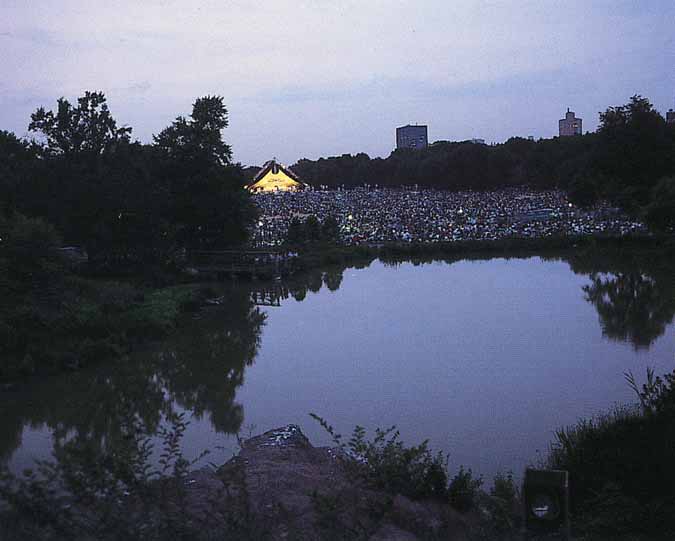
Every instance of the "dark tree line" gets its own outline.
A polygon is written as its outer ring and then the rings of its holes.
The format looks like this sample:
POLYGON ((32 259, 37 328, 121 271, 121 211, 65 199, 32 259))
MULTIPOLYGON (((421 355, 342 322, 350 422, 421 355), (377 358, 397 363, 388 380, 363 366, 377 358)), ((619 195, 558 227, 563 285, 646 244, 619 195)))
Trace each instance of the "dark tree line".
POLYGON ((442 189, 471 189, 480 190, 528 184, 537 187, 545 188, 565 183, 567 177, 583 169, 587 160, 587 151, 593 140, 593 134, 575 138, 535 141, 518 138, 513 138, 502 144, 491 146, 468 142, 438 141, 421 150, 396 149, 388 158, 371 158, 363 153, 324 158, 314 161, 302 159, 292 167, 303 179, 314 186, 351 187, 365 184, 389 187, 415 184, 426 187, 442 189), (559 163, 566 163, 562 169, 559 163))
POLYGON ((582 205, 591 205, 601 196, 632 212, 640 212, 655 228, 666 229, 675 225, 675 124, 669 125, 646 98, 634 95, 628 104, 609 108, 600 115, 600 126, 597 132, 575 137, 559 137, 536 141, 513 137, 502 144, 488 145, 465 142, 439 141, 422 150, 396 150, 386 158, 371 158, 363 153, 311 160, 301 159, 292 167, 304 180, 315 187, 354 187, 366 184, 387 187, 413 185, 441 189, 465 189, 482 190, 513 186, 527 186, 537 189, 558 188, 568 191, 572 199, 582 205))
POLYGON ((256 212, 242 186, 243 173, 240 165, 232 163, 230 147, 223 141, 221 131, 228 124, 227 111, 220 96, 208 96, 197 99, 189 118, 179 117, 155 137, 153 144, 142 144, 131 139, 131 128, 118 126, 108 108, 104 94, 100 92, 87 92, 73 104, 61 97, 54 111, 41 108, 31 115, 29 130, 35 133, 37 142, 25 141, 8 132, 0 131, 0 211, 8 217, 18 214, 41 219, 53 225, 62 236, 65 243, 83 246, 89 254, 90 262, 103 268, 118 269, 129 266, 166 263, 172 255, 185 248, 218 247, 244 242, 256 212))

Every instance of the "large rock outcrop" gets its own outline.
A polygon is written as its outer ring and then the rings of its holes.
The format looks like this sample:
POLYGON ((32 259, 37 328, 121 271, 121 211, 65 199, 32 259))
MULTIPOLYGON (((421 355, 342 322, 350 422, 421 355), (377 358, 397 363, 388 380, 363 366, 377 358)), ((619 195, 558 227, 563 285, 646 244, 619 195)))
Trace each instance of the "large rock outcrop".
POLYGON ((457 540, 468 539, 468 524, 464 517, 446 505, 436 502, 414 502, 403 496, 374 490, 349 474, 344 457, 339 450, 313 446, 297 425, 288 425, 244 441, 240 453, 218 470, 205 469, 194 472, 186 479, 188 508, 190 513, 212 523, 218 530, 226 532, 236 539, 303 540, 341 539, 386 540, 442 539, 457 540))

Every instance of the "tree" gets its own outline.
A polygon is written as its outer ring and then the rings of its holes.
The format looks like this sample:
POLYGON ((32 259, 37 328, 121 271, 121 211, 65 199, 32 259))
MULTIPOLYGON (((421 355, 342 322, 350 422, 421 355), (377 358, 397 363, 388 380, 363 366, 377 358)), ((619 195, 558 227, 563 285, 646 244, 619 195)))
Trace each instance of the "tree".
POLYGON ((46 111, 42 106, 32 114, 29 126, 30 131, 41 133, 46 139, 45 151, 53 155, 62 154, 68 156, 84 152, 95 154, 100 154, 112 145, 121 141, 128 141, 132 130, 129 126, 118 128, 109 111, 104 93, 87 91, 84 96, 77 99, 78 105, 74 106, 63 97, 58 100, 56 112, 46 111))
POLYGON ((206 96, 196 100, 189 119, 180 116, 168 127, 155 136, 154 140, 157 147, 173 158, 206 168, 213 166, 224 166, 231 163, 231 147, 222 140, 222 130, 228 126, 228 113, 221 96, 206 96))
POLYGON ((29 145, 26 141, 19 139, 12 133, 0 129, 0 212, 8 212, 21 209, 23 200, 28 198, 22 197, 26 189, 26 185, 30 178, 36 155, 34 146, 29 145))
POLYGON ((644 210, 644 218, 646 223, 652 228, 658 231, 666 231, 675 229, 675 177, 662 179, 652 190, 650 202, 646 206, 644 210))
POLYGON ((339 226, 337 220, 332 216, 328 216, 324 221, 321 226, 321 236, 324 241, 335 243, 339 241, 339 226))
POLYGON ((166 219, 175 225, 179 241, 189 248, 213 249, 244 242, 257 213, 244 186, 244 174, 240 165, 231 163, 231 148, 223 141, 221 130, 228 126, 227 111, 221 96, 206 96, 195 101, 190 118, 178 117, 172 124, 154 137, 158 169, 155 174, 166 180, 168 188, 168 200, 166 219))
POLYGON ((297 216, 294 216, 291 221, 286 237, 286 242, 291 245, 297 245, 303 243, 306 239, 305 231, 303 224, 297 216))
POLYGON ((304 225, 305 233, 307 241, 311 242, 315 242, 321 240, 321 227, 319 221, 316 216, 310 215, 305 219, 304 225))
POLYGON ((634 95, 628 104, 609 108, 600 115, 598 146, 594 162, 595 170, 608 179, 609 183, 605 190, 624 206, 629 208, 646 203, 650 191, 659 179, 673 172, 673 145, 668 136, 665 120, 653 107, 649 100, 638 95, 634 95))
POLYGON ((586 175, 575 177, 568 189, 568 194, 570 201, 582 207, 589 207, 595 204, 599 198, 596 183, 586 175))

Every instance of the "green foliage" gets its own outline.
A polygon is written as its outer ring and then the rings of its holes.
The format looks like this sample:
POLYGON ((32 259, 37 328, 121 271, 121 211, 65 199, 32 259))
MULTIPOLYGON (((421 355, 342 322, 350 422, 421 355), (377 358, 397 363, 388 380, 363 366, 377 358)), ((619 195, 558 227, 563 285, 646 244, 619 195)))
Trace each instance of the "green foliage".
POLYGON ((675 141, 675 133, 667 127, 665 120, 653 107, 648 99, 635 95, 630 100, 628 104, 609 108, 600 115, 600 126, 598 132, 598 144, 591 167, 605 178, 603 190, 620 204, 629 209, 648 204, 650 200, 650 192, 659 180, 674 173, 675 163, 674 157, 675 141))
POLYGON ((656 231, 671 232, 675 231, 675 177, 662 178, 654 187, 650 195, 650 202, 643 208, 645 222, 656 231))
POLYGON ((129 412, 120 437, 107 443, 105 449, 82 444, 76 440, 63 444, 56 452, 54 462, 39 462, 36 470, 27 470, 20 478, 3 471, 0 481, 0 495, 7 504, 0 511, 0 533, 4 539, 21 538, 22 532, 31 532, 36 538, 61 540, 72 539, 130 540, 209 539, 215 530, 209 519, 217 514, 215 501, 213 512, 197 515, 188 512, 185 478, 189 470, 204 454, 191 460, 185 458, 180 449, 187 425, 182 414, 168 416, 168 426, 153 435, 129 412), (162 439, 158 466, 152 466, 151 459, 154 451, 153 436, 162 439))
POLYGON ((310 214, 305 220, 304 227, 306 238, 308 242, 315 242, 321 239, 321 226, 319 221, 316 216, 310 214))
POLYGON ((36 282, 40 282, 48 278, 54 273, 64 272, 63 261, 58 252, 61 240, 54 227, 39 218, 28 218, 20 214, 16 213, 9 217, 0 215, 0 269, 9 279, 22 284, 15 283, 12 287, 30 287, 36 282))
POLYGON ((400 439, 400 433, 393 427, 386 430, 376 429, 374 438, 370 440, 366 438, 366 430, 362 427, 356 426, 348 442, 344 443, 341 436, 322 418, 312 412, 311 417, 319 422, 324 429, 330 434, 334 442, 348 456, 348 466, 352 474, 377 488, 393 494, 399 493, 413 499, 428 498, 445 499, 448 493, 447 482, 447 461, 440 452, 435 455, 429 450, 427 440, 416 446, 406 447, 400 439))
POLYGON ((52 111, 47 111, 42 107, 32 114, 29 126, 30 131, 41 133, 46 139, 46 151, 51 154, 61 154, 71 157, 75 154, 82 153, 99 154, 113 145, 122 141, 128 141, 132 128, 126 127, 118 128, 109 111, 104 93, 87 91, 84 96, 78 98, 76 107, 63 97, 58 100, 56 112, 52 111))
POLYGON ((286 242, 291 245, 296 245, 300 244, 305 241, 305 233, 304 228, 302 223, 297 216, 292 218, 289 228, 287 233, 286 242))
POLYGON ((582 207, 589 207, 595 204, 599 198, 597 184, 587 176, 577 176, 570 184, 568 190, 568 196, 570 201, 575 204, 582 207))
POLYGON ((666 124, 664 119, 646 98, 636 95, 625 105, 610 107, 600 115, 600 128, 595 134, 530 141, 515 137, 501 144, 487 146, 468 142, 439 141, 422 150, 397 150, 385 159, 372 159, 362 153, 353 156, 348 154, 311 161, 306 159, 300 160, 292 168, 313 186, 326 185, 332 187, 370 185, 385 186, 416 185, 450 190, 467 189, 483 190, 509 186, 523 186, 568 189, 571 200, 582 206, 592 206, 600 195, 631 211, 637 211, 646 205, 645 214, 650 224, 659 229, 672 227, 673 205, 670 189, 665 185, 659 188, 660 198, 653 193, 661 178, 675 176, 675 128, 666 124))
POLYGON ((228 126, 228 113, 221 96, 206 96, 195 100, 189 120, 179 115, 171 125, 160 132, 154 139, 158 148, 179 163, 189 162, 192 166, 198 166, 201 173, 213 166, 223 166, 229 164, 231 160, 231 148, 222 139, 221 131, 228 126))
POLYGON ((300 221, 298 217, 294 217, 291 222, 286 237, 286 243, 292 246, 296 246, 304 244, 310 244, 314 245, 318 243, 333 244, 339 243, 339 225, 334 217, 328 216, 322 224, 315 215, 311 215, 306 218, 304 222, 300 221))
POLYGON ((339 240, 340 233, 339 229, 339 225, 336 219, 332 216, 328 216, 321 225, 321 238, 328 242, 337 243, 339 240))
POLYGON ((173 124, 154 137, 157 154, 156 173, 168 183, 168 219, 176 228, 177 238, 181 244, 194 249, 218 249, 230 245, 243 243, 248 237, 248 232, 257 215, 257 211, 244 188, 244 174, 241 166, 231 164, 231 148, 223 141, 221 130, 228 126, 227 111, 220 96, 206 96, 195 101, 190 119, 178 117, 173 124))
POLYGON ((0 293, 4 302, 0 304, 0 381, 40 373, 77 368, 99 361, 116 358, 136 341, 166 334, 195 295, 194 287, 178 287, 155 291, 145 296, 140 288, 117 282, 93 282, 73 275, 59 249, 60 240, 53 227, 38 218, 28 218, 16 213, 10 218, 0 216, 0 293))
POLYGON ((492 517, 493 525, 497 532, 515 532, 520 525, 522 517, 520 495, 520 491, 513 478, 513 472, 508 472, 507 474, 499 473, 494 477, 493 486, 490 491, 490 498, 487 500, 489 511, 492 517))
POLYGON ((675 502, 672 498, 672 487, 675 482, 675 467, 672 460, 675 437, 675 372, 659 378, 650 370, 645 384, 639 386, 631 373, 626 373, 626 379, 639 398, 640 408, 619 408, 605 415, 589 420, 581 420, 574 426, 557 431, 556 440, 549 453, 548 464, 551 468, 568 470, 570 474, 570 489, 572 509, 578 518, 578 527, 591 533, 608 532, 650 535, 655 534, 666 535, 675 533, 675 502))
POLYGON ((231 148, 223 141, 221 130, 227 126, 227 111, 220 96, 208 96, 196 99, 190 119, 180 117, 157 136, 153 145, 143 145, 130 139, 131 127, 118 127, 102 92, 86 92, 74 105, 64 98, 59 99, 55 112, 39 108, 31 117, 30 130, 42 136, 41 143, 30 145, 5 132, 0 132, 0 209, 17 210, 25 215, 39 217, 54 225, 68 244, 83 246, 88 254, 88 266, 94 272, 112 274, 145 272, 151 268, 171 267, 185 248, 219 248, 245 241, 256 211, 242 185, 243 173, 240 166, 231 164, 231 148))
POLYGON ((413 151, 399 149, 386 158, 371 158, 363 153, 323 158, 315 161, 301 159, 292 168, 304 179, 314 186, 326 185, 330 187, 372 185, 381 187, 407 185, 415 185, 445 189, 471 189, 482 190, 505 186, 526 185, 543 188, 566 187, 570 179, 586 169, 595 144, 595 135, 591 134, 578 137, 558 138, 535 142, 513 137, 503 144, 489 145, 474 144, 468 141, 459 142, 437 141, 427 148, 413 151))
POLYGON ((519 496, 519 489, 514 481, 512 472, 508 472, 507 474, 499 473, 494 477, 493 486, 490 492, 491 496, 492 496, 510 504, 516 502, 519 496))
POLYGON ((626 380, 631 388, 636 394, 639 400, 642 411, 644 415, 675 415, 675 369, 672 373, 666 374, 662 377, 654 375, 654 370, 651 368, 647 368, 647 375, 646 382, 640 387, 631 371, 624 374, 626 380))
POLYGON ((474 480, 471 468, 464 470, 463 466, 460 466, 460 470, 452 479, 448 487, 448 495, 450 503, 455 509, 462 512, 466 512, 474 508, 477 498, 479 490, 483 483, 482 476, 474 480))

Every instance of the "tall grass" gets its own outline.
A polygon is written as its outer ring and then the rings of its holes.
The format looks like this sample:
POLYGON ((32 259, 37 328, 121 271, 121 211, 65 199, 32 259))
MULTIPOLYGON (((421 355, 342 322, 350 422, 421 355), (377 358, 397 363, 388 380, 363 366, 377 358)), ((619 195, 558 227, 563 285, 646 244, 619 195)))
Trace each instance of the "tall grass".
POLYGON ((582 419, 575 425, 557 430, 548 458, 548 467, 567 470, 570 474, 571 507, 581 528, 590 532, 618 535, 627 533, 650 535, 675 535, 675 371, 663 377, 655 377, 651 369, 647 374, 646 383, 640 386, 631 372, 625 375, 628 383, 638 396, 637 405, 616 408, 608 413, 593 419, 582 419))

